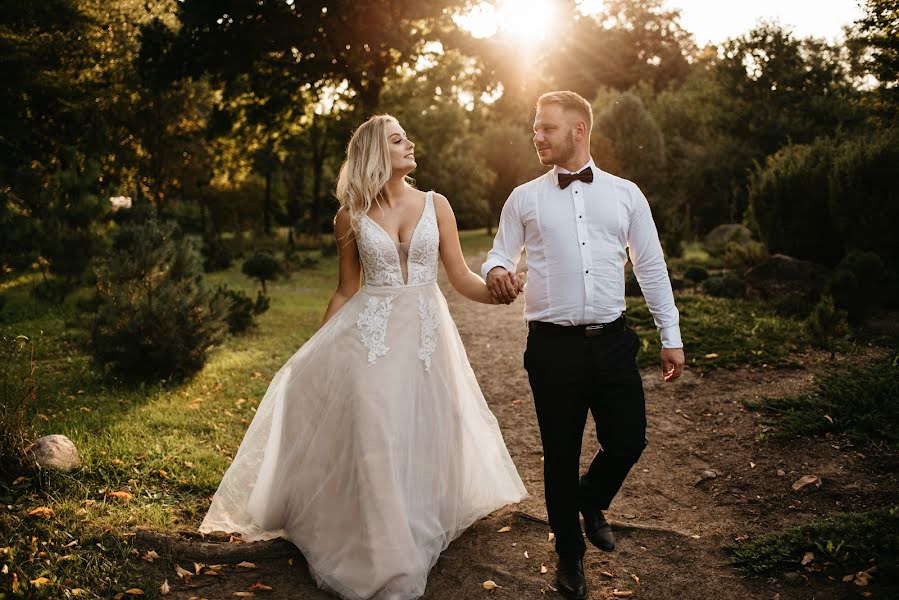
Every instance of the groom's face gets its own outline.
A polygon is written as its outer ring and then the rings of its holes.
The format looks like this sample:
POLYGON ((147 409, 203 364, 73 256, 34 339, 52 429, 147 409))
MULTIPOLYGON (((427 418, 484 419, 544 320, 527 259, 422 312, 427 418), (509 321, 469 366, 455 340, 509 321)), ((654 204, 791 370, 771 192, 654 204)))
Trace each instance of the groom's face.
POLYGON ((540 162, 546 166, 563 164, 569 161, 575 153, 575 130, 576 116, 556 104, 548 104, 538 108, 535 119, 533 140, 540 162))

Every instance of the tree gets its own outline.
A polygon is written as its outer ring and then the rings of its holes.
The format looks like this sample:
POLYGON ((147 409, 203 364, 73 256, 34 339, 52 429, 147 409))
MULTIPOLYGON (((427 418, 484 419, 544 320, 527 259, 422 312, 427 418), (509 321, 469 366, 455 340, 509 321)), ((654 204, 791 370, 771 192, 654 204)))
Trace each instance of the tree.
POLYGON ((661 130, 638 96, 627 92, 619 95, 597 115, 595 129, 601 138, 609 141, 620 171, 616 174, 634 181, 650 194, 663 189, 664 181, 666 156, 664 137, 661 130))
POLYGON ((396 0, 389 2, 374 0, 324 0, 315 3, 266 0, 229 0, 213 3, 196 0, 186 0, 178 4, 177 14, 180 26, 177 32, 154 29, 153 34, 168 38, 169 51, 161 54, 157 60, 172 67, 173 78, 189 73, 209 72, 227 85, 245 75, 249 77, 250 87, 258 96, 275 100, 289 98, 302 85, 325 80, 346 81, 358 96, 364 113, 377 111, 385 79, 398 68, 412 64, 425 44, 438 38, 442 30, 451 26, 449 9, 463 4, 462 0, 396 0), (177 68, 182 62, 187 68, 177 68))
POLYGON ((683 81, 689 73, 689 61, 696 51, 692 35, 679 24, 680 11, 664 9, 662 0, 611 0, 604 3, 604 10, 594 17, 581 17, 573 23, 569 32, 564 36, 552 61, 557 86, 562 89, 571 89, 590 99, 599 87, 604 86, 623 91, 627 90, 642 82, 649 83, 654 90, 660 91, 683 81))
POLYGON ((872 70, 878 80, 880 93, 885 103, 895 108, 899 101, 899 0, 867 0, 864 6, 866 14, 859 22, 860 28, 859 36, 872 50, 872 70))

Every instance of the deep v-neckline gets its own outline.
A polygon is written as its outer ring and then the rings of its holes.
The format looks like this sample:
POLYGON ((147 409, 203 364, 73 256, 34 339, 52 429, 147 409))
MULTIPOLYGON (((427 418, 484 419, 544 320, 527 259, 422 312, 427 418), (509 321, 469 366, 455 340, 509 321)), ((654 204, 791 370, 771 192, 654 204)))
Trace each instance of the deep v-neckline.
POLYGON ((408 242, 408 248, 406 256, 406 276, 403 277, 402 261, 400 256, 399 247, 403 242, 396 241, 388 234, 384 228, 366 213, 363 215, 391 242, 396 258, 396 263, 400 270, 400 277, 403 281, 403 285, 407 287, 410 270, 409 269, 409 259, 411 255, 411 248, 417 234, 419 227, 423 220, 428 209, 428 204, 432 194, 432 190, 426 193, 423 209, 414 227, 408 242))

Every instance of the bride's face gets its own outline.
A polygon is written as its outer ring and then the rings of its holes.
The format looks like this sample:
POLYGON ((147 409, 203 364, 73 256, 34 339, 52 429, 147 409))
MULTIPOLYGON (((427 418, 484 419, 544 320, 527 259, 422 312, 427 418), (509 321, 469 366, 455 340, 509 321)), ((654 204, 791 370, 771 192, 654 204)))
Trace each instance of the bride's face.
POLYGON ((393 174, 404 176, 413 171, 417 166, 414 156, 414 143, 408 139, 405 132, 397 121, 389 121, 386 126, 386 132, 393 174))

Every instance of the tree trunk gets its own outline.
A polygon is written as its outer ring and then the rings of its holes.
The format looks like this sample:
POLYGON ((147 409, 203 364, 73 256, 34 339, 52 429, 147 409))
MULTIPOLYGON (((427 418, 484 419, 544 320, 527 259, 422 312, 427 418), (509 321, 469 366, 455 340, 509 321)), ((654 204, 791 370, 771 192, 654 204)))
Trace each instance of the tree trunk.
POLYGON ((272 170, 270 166, 267 165, 265 175, 264 213, 264 231, 266 235, 271 235, 271 186, 272 170))

